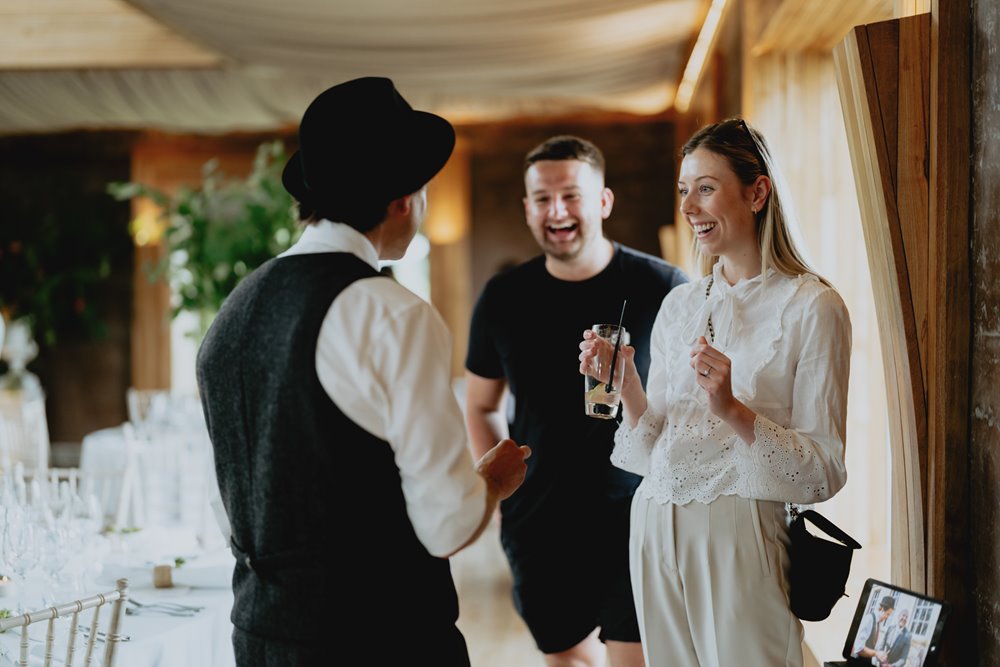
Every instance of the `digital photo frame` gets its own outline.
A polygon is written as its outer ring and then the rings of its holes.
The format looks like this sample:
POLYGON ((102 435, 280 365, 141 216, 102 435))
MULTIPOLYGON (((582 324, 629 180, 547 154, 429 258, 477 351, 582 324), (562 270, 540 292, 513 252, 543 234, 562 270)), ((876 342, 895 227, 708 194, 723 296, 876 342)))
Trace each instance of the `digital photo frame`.
POLYGON ((870 578, 865 582, 845 644, 843 656, 849 666, 874 665, 881 667, 932 667, 936 665, 941 639, 950 610, 948 602, 870 578))

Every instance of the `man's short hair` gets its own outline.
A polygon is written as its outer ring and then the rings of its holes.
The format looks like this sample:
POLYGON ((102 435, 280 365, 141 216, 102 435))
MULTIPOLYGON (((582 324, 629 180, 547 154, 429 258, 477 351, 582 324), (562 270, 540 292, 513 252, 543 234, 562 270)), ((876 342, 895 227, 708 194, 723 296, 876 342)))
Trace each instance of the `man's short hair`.
POLYGON ((603 175, 605 171, 605 159, 599 148, 590 141, 571 135, 560 135, 548 139, 531 150, 526 156, 524 166, 524 173, 536 162, 547 161, 575 160, 588 163, 603 175))
POLYGON ((335 213, 326 211, 322 205, 312 206, 306 201, 298 202, 299 221, 310 224, 324 219, 347 224, 362 232, 372 229, 383 221, 387 215, 389 202, 373 199, 369 204, 359 203, 348 206, 344 206, 335 213))

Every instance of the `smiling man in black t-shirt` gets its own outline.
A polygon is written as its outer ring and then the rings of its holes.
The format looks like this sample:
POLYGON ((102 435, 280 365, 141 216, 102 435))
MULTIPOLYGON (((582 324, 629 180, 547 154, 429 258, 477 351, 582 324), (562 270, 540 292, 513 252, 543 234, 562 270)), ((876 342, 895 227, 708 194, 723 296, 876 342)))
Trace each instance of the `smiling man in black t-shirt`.
POLYGON ((467 419, 473 448, 479 456, 508 430, 499 409, 507 386, 515 400, 510 437, 533 448, 524 485, 502 505, 501 540, 514 576, 514 602, 550 667, 605 664, 599 641, 604 641, 612 667, 640 667, 643 661, 628 570, 628 508, 640 478, 612 466, 609 460, 617 423, 585 416, 583 386, 577 355, 581 332, 596 323, 617 323, 623 300, 629 301, 624 323, 636 351, 635 362, 645 385, 649 364, 649 337, 663 297, 687 278, 667 262, 611 242, 603 234, 603 223, 613 209, 614 195, 604 182, 604 157, 595 145, 577 137, 559 135, 531 150, 525 161, 526 222, 544 254, 489 280, 473 313, 467 362, 467 419))

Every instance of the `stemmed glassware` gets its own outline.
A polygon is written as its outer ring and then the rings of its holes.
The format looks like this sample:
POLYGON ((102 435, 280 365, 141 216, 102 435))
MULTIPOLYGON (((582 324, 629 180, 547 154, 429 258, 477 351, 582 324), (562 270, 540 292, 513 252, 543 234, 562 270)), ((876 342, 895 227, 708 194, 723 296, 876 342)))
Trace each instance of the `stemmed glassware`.
POLYGON ((17 465, 0 476, 0 574, 7 578, 0 580, 0 599, 0 607, 12 608, 14 614, 52 604, 67 593, 83 593, 84 578, 96 576, 107 547, 105 538, 100 535, 101 517, 94 517, 70 483, 33 480, 30 484, 25 484, 23 467, 17 465))

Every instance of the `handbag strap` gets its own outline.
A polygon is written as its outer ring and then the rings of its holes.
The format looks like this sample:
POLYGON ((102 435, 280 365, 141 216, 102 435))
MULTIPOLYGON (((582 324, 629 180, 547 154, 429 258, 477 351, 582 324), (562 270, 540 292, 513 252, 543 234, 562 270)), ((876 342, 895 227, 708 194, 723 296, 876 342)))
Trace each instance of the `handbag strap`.
MULTIPOLYGON (((814 510, 806 510, 798 513, 798 521, 808 520, 830 536, 835 538, 846 546, 852 549, 862 549, 861 544, 825 517, 814 510)), ((803 525, 802 529, 805 529, 803 525)))

